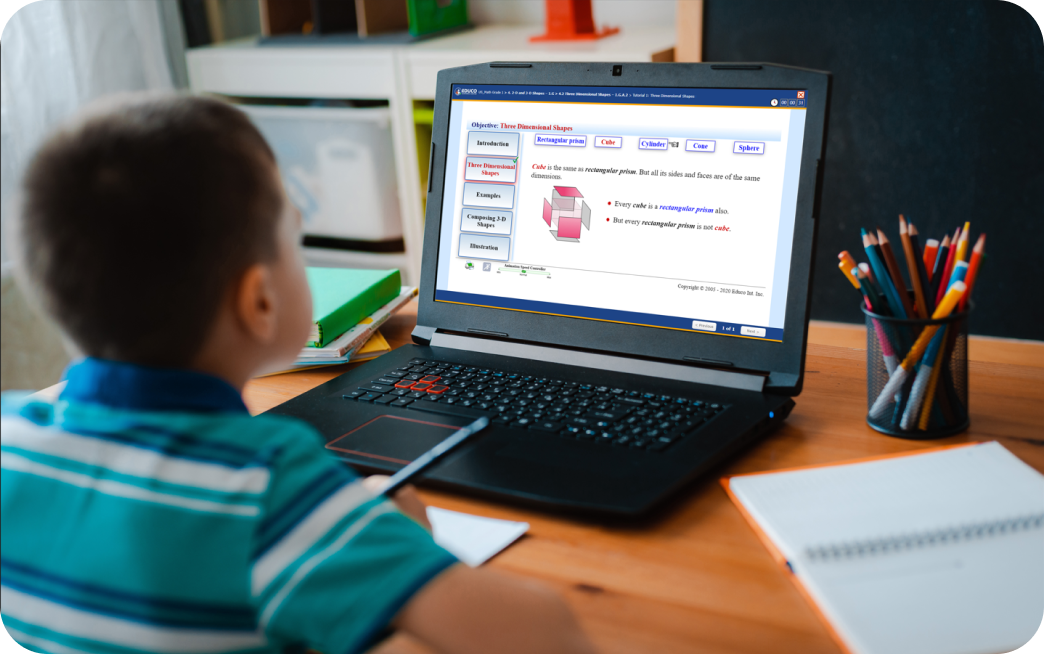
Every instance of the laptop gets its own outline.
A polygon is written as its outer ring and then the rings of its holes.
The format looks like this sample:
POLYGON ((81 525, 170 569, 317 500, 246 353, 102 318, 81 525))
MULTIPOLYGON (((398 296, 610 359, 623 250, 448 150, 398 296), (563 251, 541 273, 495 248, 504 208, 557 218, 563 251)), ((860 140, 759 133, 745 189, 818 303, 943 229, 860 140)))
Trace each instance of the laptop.
POLYGON ((361 472, 392 473, 480 415, 492 419, 489 429, 429 472, 421 484, 550 509, 609 516, 639 516, 782 424, 802 388, 812 272, 831 80, 827 73, 766 64, 636 64, 511 62, 469 66, 439 71, 429 173, 418 316, 412 342, 273 409, 272 413, 304 418, 322 432, 330 451, 361 472))

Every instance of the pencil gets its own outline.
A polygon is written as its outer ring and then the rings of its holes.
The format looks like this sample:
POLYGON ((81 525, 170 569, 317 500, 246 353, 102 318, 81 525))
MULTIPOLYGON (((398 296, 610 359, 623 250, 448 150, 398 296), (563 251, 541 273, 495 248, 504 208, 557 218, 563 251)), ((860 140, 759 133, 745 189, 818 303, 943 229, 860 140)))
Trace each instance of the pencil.
POLYGON ((958 227, 951 242, 951 246, 947 255, 947 258, 940 279, 939 288, 936 294, 935 300, 937 305, 941 301, 945 293, 952 270, 957 248, 957 244, 960 234, 960 227, 958 227))
POLYGON ((862 230, 864 247, 871 265, 879 284, 883 291, 884 296, 893 316, 906 319, 907 315, 903 311, 903 307, 883 261, 878 254, 876 246, 876 239, 864 229, 862 230))
POLYGON ((955 261, 967 261, 967 253, 969 242, 969 231, 970 223, 966 222, 964 228, 961 233, 957 246, 957 252, 955 257, 955 261))
POLYGON ((910 221, 908 229, 909 238, 913 249, 918 278, 920 279, 922 291, 925 297, 925 303, 924 312, 925 316, 930 315, 934 310, 934 298, 930 293, 930 283, 928 275, 920 245, 919 233, 914 224, 910 221))
POLYGON ((960 306, 960 311, 964 310, 971 296, 972 291, 983 256, 986 235, 981 233, 973 249, 965 280, 968 289, 966 293, 962 298, 960 306))
POLYGON ((945 235, 943 240, 938 250, 936 260, 932 267, 931 286, 931 290, 930 294, 934 299, 937 293, 938 288, 941 282, 942 270, 945 266, 945 262, 948 255, 950 243, 949 236, 945 235))
MULTIPOLYGON (((908 377, 910 371, 923 355, 931 340, 939 329, 940 325, 928 325, 921 333, 899 366, 891 376, 871 408, 869 414, 871 418, 878 420, 885 416, 888 408, 889 400, 902 388, 908 377)), ((955 308, 966 289, 964 282, 957 281, 950 287, 932 315, 932 320, 937 320, 947 317, 955 308)))
POLYGON ((939 241, 935 239, 926 239, 923 257, 923 261, 927 274, 928 281, 931 282, 931 276, 935 262, 935 258, 939 248, 939 241))
MULTIPOLYGON (((851 272, 856 276, 860 283, 860 289, 863 293, 866 306, 873 312, 883 315, 889 315, 887 308, 881 298, 871 284, 869 279, 863 271, 856 267, 851 272)), ((871 318, 881 349, 887 373, 891 375, 899 363, 894 348, 884 329, 876 318, 871 318)))
POLYGON ((872 284, 877 284, 875 277, 871 268, 868 263, 864 262, 859 262, 858 267, 868 278, 872 284))
POLYGON ((910 235, 907 223, 902 215, 900 215, 900 238, 903 249, 909 276, 913 285, 916 302, 915 312, 919 318, 923 319, 927 317, 927 306, 918 266, 918 261, 910 235))
POLYGON ((925 403, 921 411, 920 418, 918 422, 918 429, 922 431, 927 429, 933 406, 939 377, 943 362, 938 357, 932 368, 928 385, 925 395, 925 403))
POLYGON ((898 297, 902 305, 905 314, 903 318, 914 316, 913 308, 905 281, 901 274, 897 261, 887 237, 879 226, 877 229, 878 239, 884 258, 885 264, 895 286, 898 297))
POLYGON ((854 267, 849 273, 856 279, 865 298, 868 308, 873 312, 881 315, 888 315, 887 308, 882 306, 883 304, 882 300, 875 289, 870 285, 868 280, 863 272, 858 267, 854 267), (882 314, 883 308, 886 312, 882 314))

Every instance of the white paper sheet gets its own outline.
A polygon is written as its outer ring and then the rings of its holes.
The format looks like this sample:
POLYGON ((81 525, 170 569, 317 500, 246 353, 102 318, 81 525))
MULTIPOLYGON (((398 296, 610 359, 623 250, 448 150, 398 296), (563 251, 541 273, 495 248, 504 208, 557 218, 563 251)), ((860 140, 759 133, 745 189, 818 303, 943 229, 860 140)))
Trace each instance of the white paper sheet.
POLYGON ((470 515, 433 507, 427 507, 427 516, 432 525, 434 541, 468 565, 474 567, 480 565, 504 549, 524 534, 530 528, 528 523, 501 520, 470 515))

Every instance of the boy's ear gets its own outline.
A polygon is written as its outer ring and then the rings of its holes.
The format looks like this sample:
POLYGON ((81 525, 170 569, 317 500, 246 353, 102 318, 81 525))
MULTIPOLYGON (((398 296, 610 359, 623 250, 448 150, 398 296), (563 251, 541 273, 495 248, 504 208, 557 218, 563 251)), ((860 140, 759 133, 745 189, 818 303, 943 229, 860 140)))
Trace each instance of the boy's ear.
POLYGON ((241 276, 235 292, 234 305, 237 321, 243 330, 258 343, 267 344, 272 342, 276 335, 277 324, 275 305, 275 293, 272 284, 271 272, 267 266, 258 263, 249 267, 241 276))

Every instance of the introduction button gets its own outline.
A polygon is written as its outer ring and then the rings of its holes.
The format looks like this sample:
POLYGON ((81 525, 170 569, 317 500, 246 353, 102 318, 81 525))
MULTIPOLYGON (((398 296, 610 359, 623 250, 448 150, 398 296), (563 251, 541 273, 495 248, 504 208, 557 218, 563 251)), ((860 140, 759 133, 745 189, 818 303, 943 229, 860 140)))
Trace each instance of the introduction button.
POLYGON ((765 337, 766 333, 765 328, 745 326, 741 326, 741 335, 746 336, 761 337, 765 337))

